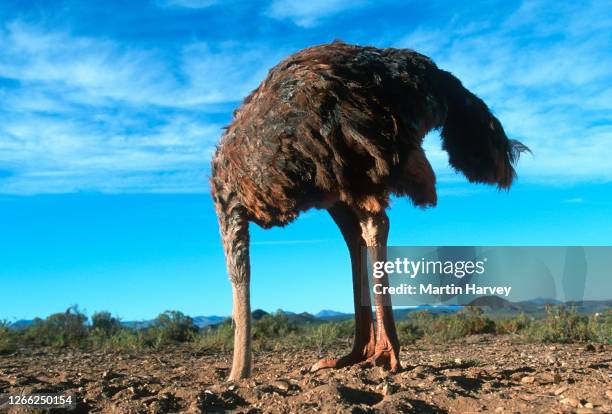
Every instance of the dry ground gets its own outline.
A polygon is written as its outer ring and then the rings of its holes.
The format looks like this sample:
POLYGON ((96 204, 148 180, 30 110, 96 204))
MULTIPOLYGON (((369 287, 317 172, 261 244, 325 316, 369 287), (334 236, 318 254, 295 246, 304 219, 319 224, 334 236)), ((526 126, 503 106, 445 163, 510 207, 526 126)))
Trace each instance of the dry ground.
MULTIPOLYGON (((0 393, 68 392, 73 394, 78 402, 75 412, 126 413, 207 412, 276 412, 305 413, 309 412, 386 413, 406 412, 443 413, 489 412, 504 413, 569 413, 612 412, 612 345, 561 344, 549 345, 516 343, 508 336, 474 336, 450 343, 419 342, 402 350, 403 373, 389 375, 377 368, 366 370, 351 368, 310 373, 305 369, 322 356, 313 350, 262 352, 256 353, 253 379, 233 383, 226 383, 231 354, 194 353, 187 347, 178 347, 161 352, 136 355, 121 353, 66 350, 21 350, 13 355, 0 355, 0 393)), ((0 408, 0 412, 26 412, 13 408, 0 408)))

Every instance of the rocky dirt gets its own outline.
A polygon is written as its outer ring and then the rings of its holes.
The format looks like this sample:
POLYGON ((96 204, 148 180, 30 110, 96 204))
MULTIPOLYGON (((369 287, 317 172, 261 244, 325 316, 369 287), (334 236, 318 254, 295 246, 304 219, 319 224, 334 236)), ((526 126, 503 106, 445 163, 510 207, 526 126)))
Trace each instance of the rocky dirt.
MULTIPOLYGON (((22 350, 10 355, 0 355, 0 394, 70 393, 78 403, 73 412, 132 413, 159 413, 178 412, 201 413, 228 412, 256 413, 260 412, 297 413, 319 412, 376 413, 414 412, 419 413, 458 413, 481 412, 510 413, 587 413, 612 412, 612 345, 559 344, 551 345, 514 343, 510 337, 474 336, 461 341, 438 344, 419 342, 403 349, 401 357, 404 370, 391 376, 377 368, 364 370, 357 367, 308 373, 306 368, 323 355, 307 350, 298 351, 258 352, 255 356, 254 374, 251 379, 234 383, 227 383, 231 354, 194 353, 187 346, 156 353, 136 354, 66 350, 22 350)), ((0 412, 28 412, 25 408, 1 407, 0 412)), ((47 412, 62 412, 66 410, 47 410, 47 412)))

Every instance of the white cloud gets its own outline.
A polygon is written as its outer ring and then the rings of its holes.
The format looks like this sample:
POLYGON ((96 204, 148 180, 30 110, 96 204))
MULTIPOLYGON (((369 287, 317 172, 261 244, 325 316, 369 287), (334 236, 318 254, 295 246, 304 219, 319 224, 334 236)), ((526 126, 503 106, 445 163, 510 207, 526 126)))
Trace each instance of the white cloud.
POLYGON ((8 169, 14 173, 0 179, 0 193, 68 192, 86 190, 115 192, 126 191, 207 191, 206 171, 214 146, 222 133, 219 114, 224 115, 263 79, 267 70, 282 57, 282 50, 272 51, 246 43, 209 44, 198 42, 183 45, 170 60, 158 50, 129 48, 107 40, 71 36, 64 32, 48 32, 24 23, 14 21, 6 24, 0 35, 0 78, 14 81, 15 85, 0 88, 0 170, 8 169))
POLYGON ((163 74, 170 72, 155 57, 153 52, 144 51, 124 50, 111 42, 97 39, 81 38, 72 37, 65 33, 54 33, 44 32, 20 22, 11 22, 6 25, 6 30, 0 41, 4 46, 0 54, 0 76, 34 84, 37 91, 53 90, 67 93, 80 102, 88 104, 97 104, 109 99, 128 101, 134 103, 160 103, 158 98, 175 85, 175 81, 163 74))
POLYGON ((198 91, 198 94, 190 93, 190 98, 199 103, 214 103, 240 99, 250 93, 265 77, 269 69, 288 54, 280 50, 271 50, 267 48, 246 47, 231 43, 223 44, 221 50, 215 50, 205 43, 193 43, 183 48, 182 55, 183 71, 189 80, 189 87, 191 91, 198 91))
POLYGON ((170 67, 162 51, 152 49, 144 50, 122 47, 111 41, 71 36, 61 32, 46 32, 21 22, 11 22, 6 25, 5 34, 0 33, 0 44, 4 45, 0 53, 0 76, 34 84, 39 105, 44 100, 46 91, 61 92, 63 97, 80 104, 100 105, 114 101, 138 105, 153 105, 175 107, 191 107, 199 105, 238 101, 257 86, 269 68, 284 56, 282 50, 273 50, 249 43, 228 42, 212 46, 202 42, 190 43, 183 46, 179 53, 178 68, 170 67))
MULTIPOLYGON (((76 36, 66 31, 53 31, 14 19, 0 27, 0 193, 67 192, 89 190, 115 192, 142 191, 170 192, 207 191, 206 177, 210 155, 232 108, 265 77, 266 71, 291 51, 285 42, 266 44, 251 42, 204 42, 199 39, 168 49, 132 45, 104 38, 76 36)), ((612 181, 612 165, 609 161, 612 138, 612 80, 609 42, 612 20, 601 2, 583 5, 526 2, 512 14, 498 21, 458 16, 447 26, 418 27, 407 36, 384 43, 413 48, 432 56, 439 66, 455 73, 466 86, 484 98, 503 122, 509 136, 523 140, 535 153, 524 157, 518 167, 520 180, 556 184, 577 181, 612 181)), ((273 1, 266 13, 274 19, 287 19, 301 26, 313 26, 337 14, 376 3, 314 0, 309 2, 273 1)), ((424 146, 441 183, 453 184, 464 180, 448 167, 447 154, 440 149, 439 136, 431 134, 424 146)), ((211 1, 182 0, 171 7, 207 7, 211 1)))
POLYGON ((372 3, 371 1, 361 0, 310 0, 306 1, 300 0, 273 0, 266 12, 266 16, 281 20, 286 19, 290 20, 296 25, 307 28, 315 26, 320 23, 321 19, 340 13, 347 10, 358 9, 372 3))
POLYGON ((117 120, 117 124, 106 124, 96 127, 87 122, 60 120, 37 115, 30 115, 7 123, 2 128, 12 139, 0 139, 0 158, 3 164, 14 167, 16 174, 0 180, 0 193, 21 194, 67 192, 90 190, 112 192, 168 192, 202 192, 207 190, 207 177, 208 163, 214 144, 221 132, 221 126, 198 122, 184 117, 175 117, 167 123, 137 135, 127 135, 120 126, 121 120, 117 120))
MULTIPOLYGON (((609 161, 612 138, 612 100, 610 96, 612 56, 609 52, 612 21, 603 2, 580 5, 545 2, 525 2, 517 11, 496 24, 481 24, 473 19, 468 24, 477 25, 478 30, 465 30, 468 22, 458 17, 447 27, 420 27, 396 43, 399 47, 409 47, 431 56, 441 68, 449 70, 459 77, 466 86, 485 100, 500 119, 511 137, 520 139, 532 149, 533 156, 525 155, 518 166, 520 180, 550 183, 602 180, 612 180, 612 165, 609 161)), ((436 155, 432 161, 437 171, 442 169, 443 177, 449 177, 445 158, 436 155)))

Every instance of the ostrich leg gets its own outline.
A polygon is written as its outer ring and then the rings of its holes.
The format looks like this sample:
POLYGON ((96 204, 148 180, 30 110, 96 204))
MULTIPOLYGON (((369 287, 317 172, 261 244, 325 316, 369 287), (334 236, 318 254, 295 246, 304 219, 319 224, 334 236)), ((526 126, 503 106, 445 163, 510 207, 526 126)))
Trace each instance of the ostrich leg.
POLYGON ((250 284, 249 243, 248 220, 241 208, 235 208, 226 214, 220 214, 220 224, 228 272, 232 284, 233 296, 233 306, 232 315, 234 326, 234 345, 232 369, 228 380, 234 380, 249 377, 251 367, 251 331, 250 294, 249 288, 250 284))
MULTIPOLYGON (((399 360, 399 352, 400 348, 392 311, 391 301, 389 296, 375 295, 376 331, 376 346, 374 355, 362 364, 365 366, 382 366, 394 372, 400 371, 401 367, 399 360)), ((360 213, 360 222, 363 236, 372 262, 381 261, 386 261, 386 253, 389 228, 389 220, 385 212, 384 211, 376 213, 360 213)), ((388 277, 386 274, 377 281, 384 286, 388 286, 388 277)))
POLYGON ((375 340, 371 309, 371 304, 362 304, 360 299, 363 289, 367 289, 367 278, 362 278, 360 250, 365 244, 361 236, 361 230, 358 217, 350 207, 343 203, 338 203, 329 209, 329 213, 341 231, 349 250, 352 267, 353 288, 355 316, 355 335, 353 347, 350 353, 339 358, 329 359, 323 359, 314 364, 310 371, 315 371, 325 368, 340 368, 361 362, 374 355, 375 347, 375 340))

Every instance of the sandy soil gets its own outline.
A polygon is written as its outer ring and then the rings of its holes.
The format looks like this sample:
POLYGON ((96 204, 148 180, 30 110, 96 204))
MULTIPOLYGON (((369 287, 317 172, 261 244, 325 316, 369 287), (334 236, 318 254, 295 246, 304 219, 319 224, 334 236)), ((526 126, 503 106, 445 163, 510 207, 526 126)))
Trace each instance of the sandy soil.
MULTIPOLYGON (((64 392, 73 394, 78 405, 73 412, 144 413, 188 412, 193 413, 233 412, 254 413, 262 412, 391 413, 402 412, 435 413, 467 413, 471 412, 522 413, 542 412, 565 413, 612 412, 612 345, 551 345, 515 343, 508 337, 474 336, 453 343, 437 344, 418 342, 402 351, 403 371, 392 376, 377 368, 364 370, 356 367, 310 373, 305 369, 322 356, 313 351, 277 352, 256 353, 254 374, 251 379, 235 383, 225 382, 230 366, 230 354, 217 355, 191 352, 187 347, 179 347, 163 352, 138 355, 67 350, 22 350, 11 355, 0 355, 0 393, 64 392)), ((25 408, 0 408, 0 412, 28 412, 25 408)))

